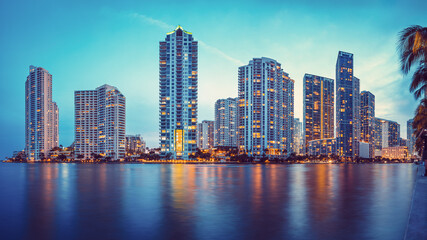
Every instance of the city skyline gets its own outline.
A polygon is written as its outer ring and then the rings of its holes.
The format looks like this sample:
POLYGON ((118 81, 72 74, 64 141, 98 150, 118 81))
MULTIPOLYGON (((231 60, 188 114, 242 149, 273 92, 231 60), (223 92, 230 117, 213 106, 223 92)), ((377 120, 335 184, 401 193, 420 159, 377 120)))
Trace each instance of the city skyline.
MULTIPOLYGON (((286 27, 289 38, 282 41, 271 41, 266 38, 261 39, 261 48, 254 50, 250 47, 255 44, 259 45, 255 35, 253 40, 243 39, 239 43, 241 49, 235 49, 234 42, 240 39, 234 34, 241 34, 245 29, 232 33, 223 21, 202 21, 196 24, 188 17, 182 16, 172 19, 165 13, 139 11, 141 7, 134 11, 118 10, 112 6, 103 8, 89 7, 95 14, 111 21, 103 25, 98 21, 78 30, 80 22, 71 25, 61 38, 60 23, 67 22, 66 18, 58 18, 58 24, 46 22, 52 14, 34 20, 44 31, 55 30, 57 42, 56 46, 51 40, 41 36, 34 36, 29 44, 28 40, 13 41, 19 38, 19 31, 35 31, 23 27, 22 21, 4 21, 7 17, 15 19, 5 12, 2 16, 2 26, 8 38, 1 38, 2 49, 5 54, 1 59, 3 69, 1 78, 9 81, 1 81, 1 86, 9 90, 2 97, 2 109, 11 114, 1 119, 2 133, 8 136, 7 141, 3 140, 0 157, 10 156, 12 151, 24 149, 23 88, 26 68, 32 64, 48 69, 53 76, 53 95, 61 111, 59 119, 60 132, 59 144, 66 146, 70 145, 74 138, 73 123, 73 92, 78 89, 93 89, 105 83, 117 86, 128 99, 130 116, 126 132, 130 134, 142 133, 150 147, 157 147, 158 139, 157 120, 154 116, 158 110, 156 91, 158 87, 158 72, 150 70, 158 62, 158 53, 155 46, 165 33, 173 30, 179 22, 186 28, 200 36, 199 113, 198 121, 214 119, 214 104, 217 99, 237 96, 237 68, 254 57, 270 57, 280 62, 295 81, 295 117, 302 118, 302 76, 307 72, 311 72, 334 79, 334 63, 337 51, 342 50, 354 53, 355 74, 362 79, 360 90, 368 90, 377 96, 376 112, 378 117, 396 121, 405 126, 406 121, 411 118, 416 105, 412 97, 408 92, 409 80, 403 81, 398 67, 397 56, 395 51, 397 34, 402 28, 414 23, 425 25, 425 21, 412 15, 411 20, 402 21, 386 31, 380 28, 392 14, 399 11, 397 5, 392 8, 392 12, 382 17, 376 16, 379 22, 373 26, 358 29, 362 33, 360 37, 346 42, 343 38, 336 39, 330 44, 325 44, 325 34, 331 38, 336 37, 335 30, 345 36, 348 30, 338 27, 345 24, 326 18, 320 19, 320 23, 316 23, 310 17, 302 21, 310 26, 311 31, 318 24, 325 24, 323 35, 298 41, 304 35, 302 29, 292 28, 278 17, 284 11, 294 9, 294 15, 298 13, 298 3, 279 7, 274 17, 266 20, 286 27), (84 34, 97 26, 103 26, 76 45, 62 38, 74 33, 84 34), (303 58, 313 49, 324 48, 315 52, 316 56, 326 60, 322 63, 303 58), (143 64, 131 62, 137 57, 148 56, 143 64), (231 35, 218 41, 217 33, 231 35), (120 26, 107 24, 114 20, 118 20, 120 26), (77 75, 70 69, 78 69, 83 75, 77 75), (113 36, 113 40, 101 40, 106 36, 113 36), (383 31, 376 35, 368 36, 379 29, 383 31), (146 37, 141 36, 144 31, 152 32, 146 37), (214 34, 208 29, 216 25, 214 34), (373 55, 372 50, 381 45, 373 55), (123 43, 121 47, 112 43, 123 43), (142 110, 148 114, 137 114, 142 110), (23 42, 31 48, 25 46, 21 49, 23 42), (267 47, 271 43, 275 48, 267 47), (6 22, 13 22, 7 27, 6 22), (20 29, 14 32, 11 28, 20 29), (337 25, 332 28, 328 24, 337 25), (290 51, 293 47, 298 51, 290 51), (367 38, 373 42, 366 42, 367 38)), ((267 36, 271 28, 260 25, 254 25, 252 29, 256 29, 267 36)), ((361 18, 365 14, 359 8, 355 8, 355 18, 361 18)), ((207 15, 212 17, 220 14, 210 10, 207 15)), ((23 7, 23 13, 28 13, 31 5, 23 7)), ((54 15, 65 11, 65 6, 61 7, 54 15)), ((1 9, 15 8, 12 3, 1 9)), ((28 14, 27 20, 34 15, 28 14)), ((70 14, 78 10, 71 9, 70 14)), ((242 22, 237 21, 233 26, 242 22)))

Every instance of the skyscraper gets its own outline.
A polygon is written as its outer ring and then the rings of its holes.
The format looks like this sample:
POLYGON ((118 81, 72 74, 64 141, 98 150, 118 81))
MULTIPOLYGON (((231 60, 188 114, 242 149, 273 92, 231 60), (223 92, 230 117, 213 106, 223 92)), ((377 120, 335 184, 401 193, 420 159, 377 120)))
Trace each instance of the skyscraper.
POLYGON ((266 154, 268 155, 283 156, 292 152, 292 134, 294 115, 293 107, 294 101, 294 82, 289 76, 281 67, 281 64, 274 60, 269 58, 261 57, 263 58, 255 58, 246 65, 239 68, 238 81, 238 92, 239 96, 238 109, 238 149, 256 157, 266 154))
POLYGON ((300 154, 302 153, 303 143, 303 137, 302 122, 299 121, 299 118, 294 118, 293 138, 293 152, 296 154, 300 154))
POLYGON ((359 142, 358 144, 357 133, 361 130, 357 129, 356 117, 358 115, 357 110, 357 100, 354 96, 358 88, 358 81, 353 79, 353 54, 340 51, 338 55, 336 66, 336 126, 337 148, 338 155, 344 157, 349 157, 353 158, 357 156, 358 152, 359 142))
POLYGON ((75 155, 78 159, 82 154, 84 159, 88 159, 93 158, 92 154, 99 154, 102 156, 111 158, 113 160, 123 159, 125 155, 125 146, 126 142, 125 133, 125 120, 126 116, 125 109, 125 97, 117 88, 107 85, 103 85, 94 90, 75 91, 75 155))
POLYGON ((304 81, 303 93, 304 99, 304 115, 303 126, 305 134, 304 135, 304 143, 306 148, 309 141, 334 137, 334 80, 324 77, 308 74, 304 74, 304 81))
POLYGON ((197 124, 197 147, 200 149, 208 149, 214 147, 214 121, 203 120, 202 123, 197 124))
POLYGON ((354 138, 353 143, 354 143, 353 147, 354 151, 353 156, 356 157, 360 155, 360 143, 361 129, 360 108, 360 101, 361 103, 360 96, 360 82, 359 78, 355 77, 353 77, 353 91, 352 95, 353 99, 353 138, 354 138))
POLYGON ((396 122, 379 118, 375 118, 375 128, 374 136, 375 148, 376 150, 380 150, 387 147, 392 147, 399 146, 400 144, 399 140, 400 136, 400 126, 401 125, 396 122))
POLYGON ((360 95, 361 103, 360 111, 361 127, 361 141, 369 143, 369 157, 372 158, 374 157, 374 143, 375 113, 375 96, 371 92, 367 91, 362 91, 360 95))
POLYGON ((410 156, 416 155, 415 150, 415 143, 416 139, 414 133, 415 130, 412 125, 413 123, 413 119, 409 119, 407 122, 407 131, 408 147, 408 151, 410 156))
POLYGON ((40 67, 31 66, 29 68, 29 73, 25 85, 25 123, 26 127, 25 134, 25 152, 28 160, 34 161, 43 159, 47 157, 49 152, 53 147, 57 147, 59 138, 58 131, 58 118, 59 110, 55 102, 52 101, 52 75, 47 70, 40 67))
POLYGON ((164 156, 170 154, 173 159, 189 159, 189 155, 196 151, 197 146, 196 142, 197 138, 196 134, 197 122, 197 85, 198 79, 197 75, 198 63, 198 44, 193 38, 192 33, 186 31, 179 25, 175 30, 167 34, 165 40, 160 42, 159 56, 160 60, 160 72, 159 77, 160 85, 160 108, 159 112, 160 124, 160 140, 161 154, 164 156))
POLYGON ((237 147, 237 104, 238 98, 228 98, 226 99, 220 99, 216 101, 215 106, 215 146, 220 146, 237 147))

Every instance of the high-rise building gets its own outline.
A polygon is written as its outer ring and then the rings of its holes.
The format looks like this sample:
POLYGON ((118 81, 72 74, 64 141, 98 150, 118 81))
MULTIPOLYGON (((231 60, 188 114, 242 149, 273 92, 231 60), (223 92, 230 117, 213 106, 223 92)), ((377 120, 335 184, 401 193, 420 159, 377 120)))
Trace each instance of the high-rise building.
POLYGON ((410 156, 412 156, 416 155, 415 146, 416 138, 414 134, 415 130, 413 127, 413 119, 409 119, 407 122, 407 131, 408 147, 408 151, 410 156))
POLYGON ((238 98, 229 98, 225 99, 220 99, 216 101, 215 106, 215 138, 214 136, 215 142, 214 146, 220 146, 237 147, 237 104, 238 98))
POLYGON ((146 148, 146 144, 141 135, 137 134, 138 135, 126 135, 126 153, 129 154, 137 154, 144 153, 146 148))
POLYGON ((299 121, 299 118, 294 118, 293 138, 293 152, 298 155, 298 154, 302 154, 303 146, 303 137, 302 122, 299 121))
POLYGON ((309 141, 327 138, 334 138, 334 80, 328 78, 305 73, 304 78, 303 97, 304 95, 304 118, 303 123, 305 148, 309 141))
POLYGON ((360 95, 361 102, 360 109, 360 116, 361 124, 360 139, 364 142, 369 143, 369 157, 372 158, 374 157, 374 145, 375 111, 375 96, 371 92, 367 91, 362 91, 360 95))
POLYGON ((203 120, 202 123, 197 124, 197 147, 200 149, 209 149, 214 147, 214 121, 203 120))
POLYGON ((238 91, 239 95, 238 110, 238 147, 240 151, 245 152, 256 157, 259 157, 265 154, 279 156, 284 156, 292 152, 292 138, 294 115, 294 82, 287 73, 283 71, 281 64, 274 60, 269 58, 262 57, 251 60, 248 65, 239 67, 238 80, 238 91))
POLYGON ((400 125, 396 122, 379 118, 375 118, 374 137, 374 146, 376 150, 380 150, 387 147, 393 147, 398 146, 400 145, 399 141, 400 135, 400 125))
POLYGON ((357 127, 358 105, 358 98, 355 99, 356 92, 359 97, 358 88, 359 90, 358 79, 354 80, 353 75, 353 54, 341 51, 340 51, 338 55, 336 66, 336 127, 337 151, 339 156, 355 158, 358 154, 359 143, 358 142, 358 133, 361 129, 357 127))
POLYGON ((125 132, 125 97, 117 88, 107 85, 103 85, 94 90, 75 91, 75 155, 77 159, 82 155, 84 159, 88 159, 93 158, 93 154, 100 154, 101 156, 110 158, 113 160, 123 159, 125 155, 125 147, 126 143, 125 132))
POLYGON ((336 155, 336 150, 337 152, 336 145, 336 139, 334 138, 323 138, 325 139, 312 140, 307 143, 307 154, 310 155, 314 156, 325 155, 325 156, 336 155))
POLYGON ((28 160, 35 161, 47 158, 49 151, 53 148, 58 146, 59 135, 58 132, 58 118, 59 110, 55 102, 52 101, 52 76, 45 68, 37 67, 31 65, 29 68, 29 73, 25 85, 25 123, 26 127, 25 132, 25 152, 28 160))
POLYGON ((160 144, 162 156, 170 155, 175 159, 189 159, 189 155, 196 151, 197 145, 196 141, 197 115, 198 55, 198 43, 193 38, 192 33, 186 31, 179 25, 175 30, 167 34, 165 40, 160 42, 159 52, 160 64, 159 84, 160 90, 160 107, 159 111, 160 125, 160 144))
POLYGON ((360 150, 361 128, 360 107, 360 101, 361 103, 360 96, 360 79, 354 76, 353 79, 353 91, 352 95, 353 99, 353 136, 354 140, 353 143, 354 143, 353 147, 354 151, 353 155, 356 157, 360 155, 360 150))

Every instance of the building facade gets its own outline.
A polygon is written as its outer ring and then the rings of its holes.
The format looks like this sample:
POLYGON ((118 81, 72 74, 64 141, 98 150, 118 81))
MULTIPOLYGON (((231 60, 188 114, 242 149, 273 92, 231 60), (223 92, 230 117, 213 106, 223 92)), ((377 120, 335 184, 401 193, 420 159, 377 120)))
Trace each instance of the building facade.
POLYGON ((299 118, 294 118, 293 138, 293 152, 298 155, 301 154, 303 154, 303 131, 303 126, 302 122, 299 121, 299 118))
POLYGON ((45 68, 37 67, 31 65, 29 68, 29 74, 25 83, 25 152, 27 160, 34 161, 41 160, 47 158, 50 150, 59 145, 58 119, 59 111, 56 103, 52 101, 52 76, 45 68))
POLYGON ((205 120, 203 121, 197 125, 197 147, 200 149, 209 149, 214 147, 214 121, 211 121, 205 120))
POLYGON ((308 149, 308 155, 317 156, 321 155, 325 155, 329 156, 332 155, 336 155, 337 151, 337 147, 336 140, 335 138, 330 138, 326 139, 321 139, 309 141, 307 149, 308 149))
POLYGON ((360 137, 361 141, 369 144, 369 158, 373 158, 375 156, 374 153, 375 148, 374 147, 375 114, 375 96, 371 92, 367 91, 362 91, 360 95, 361 102, 360 109, 360 116, 361 126, 360 137))
POLYGON ((126 135, 126 153, 130 155, 145 153, 146 145, 146 144, 141 135, 137 134, 138 135, 126 135))
POLYGON ((396 122, 379 118, 375 118, 374 139, 374 144, 375 149, 380 150, 387 147, 393 147, 398 146, 400 145, 399 141, 400 135, 400 125, 396 122))
POLYGON ((417 155, 415 151, 415 143, 416 139, 414 133, 415 130, 412 125, 413 125, 413 119, 409 119, 407 122, 407 129, 408 151, 411 157, 417 155))
POLYGON ((197 112, 198 56, 198 43, 193 38, 192 33, 186 31, 179 25, 175 30, 167 34, 165 40, 160 42, 159 52, 160 68, 159 79, 160 95, 159 99, 160 103, 159 111, 160 127, 160 144, 162 156, 170 155, 175 159, 189 159, 189 155, 195 152, 197 147, 197 138, 196 134, 197 124, 197 112))
POLYGON ((75 91, 75 154, 77 159, 91 159, 96 154, 115 160, 124 159, 126 148, 125 128, 126 124, 125 98, 117 88, 107 85, 103 85, 94 90, 75 91))
POLYGON ((220 146, 237 147, 237 104, 238 98, 228 98, 226 99, 220 99, 216 101, 215 106, 215 121, 214 146, 220 146))
POLYGON ((394 159, 405 160, 409 159, 409 157, 408 148, 405 146, 396 146, 392 147, 387 147, 382 149, 382 158, 394 159))
POLYGON ((305 74, 304 79, 303 95, 304 97, 304 114, 303 125, 305 146, 310 140, 315 140, 334 137, 334 80, 324 77, 309 74, 305 74))
POLYGON ((266 154, 278 156, 286 156, 292 152, 292 143, 294 116, 294 82, 287 73, 283 71, 281 64, 274 60, 269 58, 262 57, 251 60, 248 65, 240 67, 238 72, 238 91, 239 95, 238 110, 238 147, 240 151, 256 157, 266 154))
POLYGON ((357 110, 357 99, 354 98, 355 94, 360 95, 357 91, 358 87, 358 80, 354 80, 353 73, 353 54, 340 51, 338 55, 336 66, 336 129, 337 151, 339 156, 354 158, 358 155, 358 149, 359 145, 357 137, 357 133, 360 131, 357 127, 357 120, 356 118, 358 114, 357 110))

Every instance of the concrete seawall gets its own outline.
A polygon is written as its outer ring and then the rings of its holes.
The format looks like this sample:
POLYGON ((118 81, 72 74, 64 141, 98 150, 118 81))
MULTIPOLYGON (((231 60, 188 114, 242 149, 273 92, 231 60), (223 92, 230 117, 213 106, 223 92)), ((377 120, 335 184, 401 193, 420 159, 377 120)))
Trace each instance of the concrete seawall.
POLYGON ((416 178, 415 183, 411 205, 409 216, 408 224, 406 229, 405 238, 409 240, 414 239, 427 239, 427 177, 422 176, 424 172, 424 166, 418 166, 417 174, 416 178))

